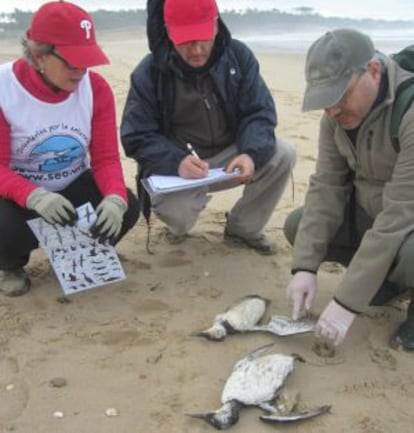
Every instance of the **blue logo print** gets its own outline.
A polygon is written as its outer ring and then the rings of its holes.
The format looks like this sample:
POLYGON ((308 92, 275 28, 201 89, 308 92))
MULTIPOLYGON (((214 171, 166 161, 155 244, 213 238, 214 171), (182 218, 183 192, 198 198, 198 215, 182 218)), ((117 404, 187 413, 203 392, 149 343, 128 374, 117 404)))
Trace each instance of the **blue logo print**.
POLYGON ((45 172, 53 172, 61 170, 71 165, 74 160, 84 157, 85 150, 78 140, 70 136, 63 135, 60 135, 49 138, 32 150, 30 155, 32 163, 38 161, 38 170, 45 172))

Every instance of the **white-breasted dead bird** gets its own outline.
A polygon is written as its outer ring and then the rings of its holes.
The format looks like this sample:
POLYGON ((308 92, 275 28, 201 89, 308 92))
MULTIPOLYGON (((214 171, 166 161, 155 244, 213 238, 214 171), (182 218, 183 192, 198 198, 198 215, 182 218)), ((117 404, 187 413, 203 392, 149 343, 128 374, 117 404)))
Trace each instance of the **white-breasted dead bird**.
MULTIPOLYGON (((279 413, 276 400, 288 376, 294 368, 295 356, 273 353, 269 353, 269 349, 274 345, 270 344, 257 349, 238 361, 234 366, 231 374, 227 380, 223 389, 221 399, 222 405, 218 410, 201 414, 188 414, 194 418, 203 419, 219 430, 227 429, 238 421, 240 410, 246 406, 256 406, 278 417, 279 421, 285 416, 291 420, 295 415, 297 419, 303 419, 307 416, 305 412, 294 414, 293 412, 283 415, 279 413)), ((318 414, 327 412, 322 407, 312 411, 318 414)))
POLYGON ((229 334, 233 334, 239 332, 243 332, 250 329, 260 321, 264 315, 267 307, 270 302, 269 300, 258 295, 249 295, 242 298, 238 303, 231 307, 230 307, 223 313, 218 314, 215 318, 211 327, 205 330, 192 334, 194 335, 204 337, 210 340, 217 341, 221 341, 229 334))

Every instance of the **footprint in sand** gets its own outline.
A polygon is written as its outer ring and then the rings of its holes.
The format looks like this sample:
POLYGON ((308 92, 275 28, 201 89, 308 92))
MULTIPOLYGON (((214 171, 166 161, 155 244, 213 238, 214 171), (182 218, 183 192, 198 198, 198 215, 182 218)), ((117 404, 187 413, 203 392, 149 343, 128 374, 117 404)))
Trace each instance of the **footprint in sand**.
POLYGON ((313 365, 320 365, 318 366, 327 365, 334 365, 341 364, 345 362, 343 351, 336 347, 329 341, 323 338, 315 338, 311 349, 313 353, 317 355, 317 359, 310 362, 313 365))
POLYGON ((9 357, 5 358, 0 358, 0 425, 4 423, 15 419, 23 412, 27 405, 29 397, 29 393, 27 385, 18 377, 19 369, 16 358, 9 357))
POLYGON ((378 348, 374 348, 374 347, 370 349, 369 355, 372 361, 377 364, 386 369, 392 370, 396 370, 397 366, 397 361, 396 359, 391 353, 388 349, 378 348))
POLYGON ((328 273, 335 274, 339 274, 343 272, 344 271, 344 267, 338 263, 334 262, 325 262, 327 263, 323 263, 323 264, 321 267, 322 270, 328 273))
POLYGON ((160 258, 159 263, 158 261, 158 266, 163 268, 167 267, 177 267, 186 265, 190 265, 194 262, 188 258, 182 257, 182 250, 176 250, 167 256, 160 258))
POLYGON ((23 412, 27 405, 29 394, 27 385, 23 382, 16 378, 11 378, 10 381, 4 382, 0 382, 0 399, 1 403, 0 408, 0 424, 16 419, 23 412))

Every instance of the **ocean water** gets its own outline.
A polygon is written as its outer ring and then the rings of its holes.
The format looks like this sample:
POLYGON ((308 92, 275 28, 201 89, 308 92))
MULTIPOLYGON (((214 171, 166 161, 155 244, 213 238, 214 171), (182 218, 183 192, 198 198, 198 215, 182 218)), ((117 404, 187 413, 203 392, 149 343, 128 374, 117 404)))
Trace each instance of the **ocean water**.
MULTIPOLYGON (((319 31, 289 32, 269 34, 239 34, 233 31, 233 36, 243 41, 253 49, 258 48, 258 49, 275 50, 283 52, 305 53, 309 47, 314 41, 325 33, 325 28, 319 31)), ((361 30, 369 35, 372 39, 377 49, 387 54, 397 52, 407 45, 414 44, 414 27, 413 30, 401 30, 397 29, 393 30, 384 30, 380 29, 370 30, 361 30)))

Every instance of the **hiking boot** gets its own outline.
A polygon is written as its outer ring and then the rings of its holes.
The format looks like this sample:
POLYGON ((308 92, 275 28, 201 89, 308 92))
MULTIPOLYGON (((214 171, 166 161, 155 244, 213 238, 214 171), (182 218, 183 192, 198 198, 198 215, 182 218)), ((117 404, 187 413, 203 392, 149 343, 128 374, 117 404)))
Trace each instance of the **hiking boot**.
POLYGON ((13 297, 22 295, 26 293, 30 290, 30 281, 29 277, 22 267, 15 270, 0 270, 0 292, 6 296, 13 297))
POLYGON ((177 245, 182 243, 187 239, 188 235, 186 234, 181 235, 177 235, 173 233, 167 228, 166 227, 165 236, 165 237, 168 243, 172 245, 177 245))
POLYGON ((391 343, 392 347, 397 348, 402 348, 408 351, 414 351, 414 289, 411 289, 411 301, 408 308, 407 313, 407 317, 405 321, 400 325, 391 343))
POLYGON ((372 300, 370 304, 372 306, 383 306, 389 303, 390 301, 403 294, 408 290, 408 288, 396 284, 389 281, 384 281, 384 282, 379 289, 372 300))
POLYGON ((276 254, 276 244, 272 242, 263 234, 256 238, 247 238, 234 234, 230 233, 226 226, 224 233, 224 241, 228 244, 232 246, 243 247, 247 247, 253 249, 260 254, 265 255, 272 255, 276 254))

